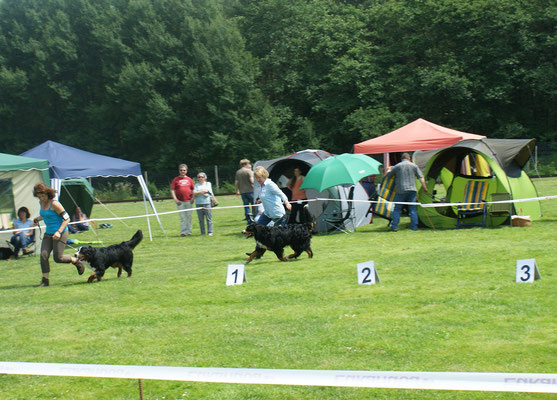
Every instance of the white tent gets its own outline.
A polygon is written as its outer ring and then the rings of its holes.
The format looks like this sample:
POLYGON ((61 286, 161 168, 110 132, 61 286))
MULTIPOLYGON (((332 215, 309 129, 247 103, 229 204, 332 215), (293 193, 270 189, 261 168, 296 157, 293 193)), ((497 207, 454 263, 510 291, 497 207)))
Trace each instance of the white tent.
MULTIPOLYGON (((21 207, 25 207, 29 209, 32 218, 39 216, 39 203, 37 199, 33 197, 33 188, 35 184, 41 182, 48 183, 48 161, 13 155, 0 153, 0 228, 7 229, 11 229, 13 220, 17 217, 17 210, 21 207)), ((13 233, 0 233, 0 247, 9 247, 8 243, 13 233)), ((39 235, 36 235, 36 242, 40 240, 39 235)))

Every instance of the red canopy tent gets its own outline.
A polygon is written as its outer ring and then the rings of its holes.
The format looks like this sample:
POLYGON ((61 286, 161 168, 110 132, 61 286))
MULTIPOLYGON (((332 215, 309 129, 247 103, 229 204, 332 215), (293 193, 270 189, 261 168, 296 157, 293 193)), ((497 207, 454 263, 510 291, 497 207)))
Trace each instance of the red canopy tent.
POLYGON ((354 153, 375 154, 390 152, 399 152, 423 150, 432 150, 450 146, 464 139, 479 139, 486 138, 486 136, 463 132, 447 128, 430 122, 420 118, 396 130, 376 138, 371 139, 354 145, 354 153))
MULTIPOLYGON (((386 134, 354 145, 354 153, 375 154, 395 152, 408 152, 420 150, 432 150, 450 146, 464 139, 479 139, 486 138, 486 136, 463 132, 447 128, 430 122, 420 118, 396 130, 386 134)), ((386 153, 384 166, 388 167, 388 156, 386 153)))

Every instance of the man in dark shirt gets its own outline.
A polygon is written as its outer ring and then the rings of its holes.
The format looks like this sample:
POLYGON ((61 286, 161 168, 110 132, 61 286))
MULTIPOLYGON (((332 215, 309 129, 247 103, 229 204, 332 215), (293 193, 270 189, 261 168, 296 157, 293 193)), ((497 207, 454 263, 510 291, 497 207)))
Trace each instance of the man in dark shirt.
POLYGON ((235 183, 236 195, 241 196, 244 206, 245 220, 249 223, 253 222, 253 216, 250 204, 255 210, 253 194, 254 182, 254 177, 250 161, 246 159, 241 159, 240 164, 241 168, 236 172, 235 183))
MULTIPOLYGON (((426 194, 428 192, 423 175, 417 165, 411 162, 411 158, 409 153, 403 153, 401 157, 402 161, 394 166, 386 176, 394 175, 395 179, 396 191, 394 199, 395 205, 391 226, 391 231, 397 231, 401 212, 403 205, 397 202, 402 202, 415 203, 417 199, 416 177, 419 179, 426 194)), ((411 229, 414 231, 418 229, 417 205, 407 205, 411 222, 411 229)))

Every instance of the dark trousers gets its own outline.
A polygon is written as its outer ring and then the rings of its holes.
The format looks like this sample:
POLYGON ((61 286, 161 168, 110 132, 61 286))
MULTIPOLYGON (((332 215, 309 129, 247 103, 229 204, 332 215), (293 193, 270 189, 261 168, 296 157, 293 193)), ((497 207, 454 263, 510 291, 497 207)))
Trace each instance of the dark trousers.
POLYGON ((245 218, 248 223, 253 222, 256 208, 254 205, 254 201, 253 194, 252 192, 248 192, 246 193, 241 193, 241 197, 243 202, 244 208, 245 218), (253 212, 252 214, 252 210, 253 208, 253 212))
POLYGON ((69 233, 66 231, 61 235, 60 240, 54 240, 52 234, 45 234, 42 243, 41 247, 40 260, 42 273, 50 273, 49 258, 52 251, 53 253, 53 258, 56 263, 71 263, 72 256, 64 254, 65 244, 61 242, 67 242, 69 233))
POLYGON ((14 247, 14 258, 17 260, 20 249, 27 247, 28 244, 32 241, 32 237, 27 236, 24 232, 11 236, 10 242, 14 247))
POLYGON ((305 217, 303 211, 303 207, 309 203, 306 201, 294 201, 290 203, 292 207, 290 211, 290 215, 289 217, 288 224, 301 223, 305 223, 305 217), (298 219, 298 215, 299 217, 299 222, 298 219))

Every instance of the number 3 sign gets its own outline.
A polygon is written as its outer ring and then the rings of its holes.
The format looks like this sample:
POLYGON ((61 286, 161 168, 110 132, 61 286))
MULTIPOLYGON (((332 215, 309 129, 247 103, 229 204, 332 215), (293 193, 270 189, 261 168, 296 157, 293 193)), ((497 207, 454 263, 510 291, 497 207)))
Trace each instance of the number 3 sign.
POLYGON ((358 284, 363 285, 369 285, 379 283, 380 280, 374 265, 374 261, 370 261, 366 262, 357 264, 358 284))
POLYGON ((538 279, 541 279, 538 268, 536 264, 535 259, 527 259, 523 260, 517 260, 516 267, 516 282, 525 283, 529 283, 533 282, 538 279))

